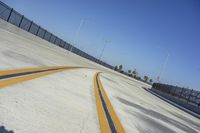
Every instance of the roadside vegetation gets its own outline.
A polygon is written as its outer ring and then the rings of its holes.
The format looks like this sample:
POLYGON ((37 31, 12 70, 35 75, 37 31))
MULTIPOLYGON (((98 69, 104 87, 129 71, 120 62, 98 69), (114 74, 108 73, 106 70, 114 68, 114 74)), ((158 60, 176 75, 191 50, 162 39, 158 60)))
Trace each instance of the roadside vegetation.
POLYGON ((153 79, 146 75, 142 78, 141 77, 137 71, 136 69, 132 70, 128 70, 127 72, 123 70, 123 65, 118 65, 120 66, 116 65, 114 68, 114 70, 120 73, 122 73, 137 80, 140 80, 141 81, 152 85, 153 83, 153 79))

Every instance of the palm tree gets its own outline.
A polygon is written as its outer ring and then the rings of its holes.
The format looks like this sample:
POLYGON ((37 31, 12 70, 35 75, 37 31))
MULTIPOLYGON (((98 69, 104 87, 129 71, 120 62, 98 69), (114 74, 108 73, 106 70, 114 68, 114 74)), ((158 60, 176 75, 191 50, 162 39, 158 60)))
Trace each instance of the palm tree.
POLYGON ((122 70, 123 66, 121 64, 119 67, 119 70, 122 70))
POLYGON ((116 71, 118 70, 118 66, 116 65, 114 68, 115 72, 116 71))
POLYGON ((132 75, 132 71, 130 70, 128 70, 128 75, 131 76, 132 75))
POLYGON ((119 72, 123 72, 123 69, 122 71, 123 67, 121 64, 119 67, 119 72))
POLYGON ((147 82, 149 78, 148 76, 144 76, 144 81, 147 82))
POLYGON ((132 75, 135 79, 136 78, 138 74, 135 68, 133 72, 132 70, 132 75))
POLYGON ((137 80, 141 80, 141 77, 139 76, 136 77, 137 80))

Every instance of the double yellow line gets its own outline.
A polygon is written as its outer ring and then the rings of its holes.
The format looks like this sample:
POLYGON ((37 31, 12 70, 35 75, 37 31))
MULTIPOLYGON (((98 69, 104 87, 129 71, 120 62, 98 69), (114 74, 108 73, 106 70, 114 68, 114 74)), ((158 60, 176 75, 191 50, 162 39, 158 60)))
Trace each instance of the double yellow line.
POLYGON ((81 67, 74 67, 58 66, 50 66, 48 67, 32 68, 18 69, 14 70, 10 70, 0 71, 0 79, 1 77, 0 84, 0 88, 2 88, 8 86, 25 81, 40 77, 55 73, 64 71, 70 69, 77 69, 81 67))
MULTIPOLYGON (((97 110, 98 114, 99 121, 102 133, 125 133, 125 130, 122 125, 114 110, 108 97, 104 89, 99 77, 100 73, 96 73, 94 77, 94 89, 95 93, 97 110)), ((0 89, 4 87, 19 83, 25 81, 37 78, 51 74, 55 73, 60 72, 71 69, 78 69, 82 67, 76 67, 56 66, 50 66, 48 67, 32 68, 18 69, 14 70, 10 70, 0 71, 0 89)))
POLYGON ((114 133, 116 132, 121 133, 125 133, 125 130, 122 125, 113 108, 109 99, 104 89, 99 77, 100 73, 96 73, 94 77, 94 85, 96 101, 97 111, 100 125, 101 131, 103 133, 114 133))

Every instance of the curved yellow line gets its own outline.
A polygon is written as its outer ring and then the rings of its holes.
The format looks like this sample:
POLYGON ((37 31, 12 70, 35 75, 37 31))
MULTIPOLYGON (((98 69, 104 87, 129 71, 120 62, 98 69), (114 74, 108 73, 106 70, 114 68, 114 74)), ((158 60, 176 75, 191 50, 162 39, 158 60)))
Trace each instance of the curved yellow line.
POLYGON ((44 66, 46 67, 32 68, 23 68, 11 70, 0 70, 0 76, 12 74, 21 73, 26 72, 30 72, 44 70, 51 69, 64 68, 64 67, 69 68, 76 68, 74 67, 59 66, 44 66))
MULTIPOLYGON (((64 71, 70 69, 77 69, 77 67, 65 67, 67 68, 56 70, 52 70, 44 72, 39 73, 35 73, 28 75, 21 76, 7 79, 3 80, 0 80, 0 88, 1 88, 12 85, 18 83, 33 79, 37 78, 51 74, 64 71)), ((41 68, 43 69, 39 68, 36 70, 47 70, 51 68, 49 67, 45 68, 47 69, 41 68)), ((12 70, 12 75, 14 71, 15 72, 17 73, 19 72, 17 69, 16 71, 12 70)), ((20 70, 21 73, 22 71, 24 72, 28 72, 28 71, 20 70)), ((62 68, 60 67, 50 67, 53 68, 62 68)), ((6 74, 9 74, 7 73, 11 74, 11 72, 7 72, 6 74)), ((35 70, 37 69, 33 69, 31 70, 35 70)), ((26 69, 29 70, 31 69, 26 69)))
POLYGON ((120 121, 114 110, 114 109, 106 93, 102 84, 100 80, 100 78, 98 75, 97 79, 98 77, 98 82, 103 96, 105 101, 110 114, 115 126, 117 130, 117 132, 121 133, 125 133, 125 130, 120 121))
POLYGON ((98 74, 97 72, 94 76, 93 80, 94 82, 94 89, 96 101, 96 105, 97 109, 98 117, 101 130, 102 133, 110 133, 110 128, 105 114, 101 101, 100 96, 98 90, 97 82, 96 78, 98 74))

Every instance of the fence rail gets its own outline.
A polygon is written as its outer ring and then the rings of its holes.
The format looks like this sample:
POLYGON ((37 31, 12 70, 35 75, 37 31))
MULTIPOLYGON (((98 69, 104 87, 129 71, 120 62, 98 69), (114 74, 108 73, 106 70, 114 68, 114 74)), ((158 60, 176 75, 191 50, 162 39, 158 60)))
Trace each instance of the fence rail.
POLYGON ((179 98, 185 100, 187 102, 193 103, 194 104, 198 106, 200 106, 200 91, 188 89, 187 88, 183 88, 175 86, 163 84, 158 83, 154 83, 152 87, 152 88, 168 94, 179 98))
POLYGON ((4 3, 0 1, 0 18, 20 28, 37 36, 49 42, 59 46, 69 51, 70 50, 72 49, 71 53, 72 52, 87 59, 97 63, 111 69, 113 69, 113 66, 106 63, 86 53, 70 44, 53 34, 47 30, 41 27, 37 24, 27 18, 16 11, 15 10, 4 3))

